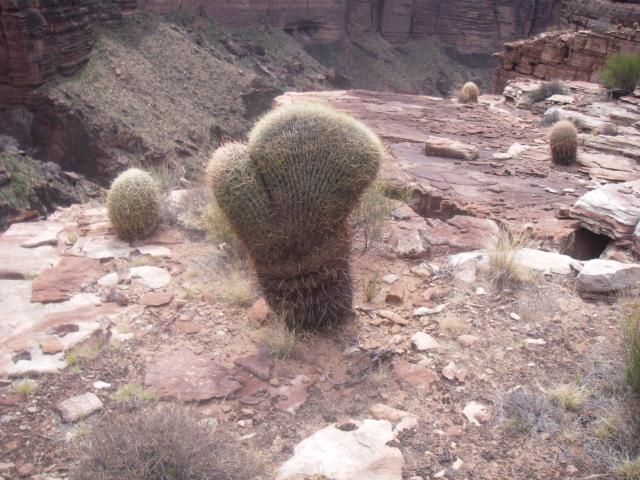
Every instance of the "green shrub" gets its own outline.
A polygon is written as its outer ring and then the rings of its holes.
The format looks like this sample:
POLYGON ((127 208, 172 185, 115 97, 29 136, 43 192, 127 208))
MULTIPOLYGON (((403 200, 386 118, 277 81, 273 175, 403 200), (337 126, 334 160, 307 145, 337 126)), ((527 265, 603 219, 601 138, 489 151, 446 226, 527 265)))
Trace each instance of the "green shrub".
POLYGON ((608 58, 604 68, 601 72, 600 76, 604 86, 609 89, 615 89, 620 90, 626 94, 633 93, 640 78, 640 53, 632 53, 620 52, 608 58))
POLYGON ((633 301, 625 305, 623 309, 622 326, 624 343, 627 351, 627 357, 626 380, 635 392, 640 393, 640 301, 633 301))
POLYGON ((478 87, 475 83, 471 82, 467 82, 463 86, 458 93, 457 97, 459 102, 464 104, 477 103, 480 92, 478 87))
POLYGON ((571 165, 577 160, 578 136, 577 130, 573 123, 567 120, 561 120, 552 127, 549 137, 549 142, 553 163, 560 165, 571 165))
POLYGON ((541 84, 538 88, 527 93, 527 95, 534 103, 542 101, 547 99, 554 95, 561 94, 566 94, 567 90, 566 86, 562 83, 558 81, 554 81, 541 84))
POLYGON ((149 173, 138 169, 132 168, 119 175, 113 183, 107 197, 108 216, 118 236, 126 241, 144 237, 151 233, 157 224, 159 219, 160 199, 159 186, 149 173))
POLYGON ((370 130, 352 117, 318 104, 301 103, 282 107, 267 114, 253 128, 246 146, 238 143, 225 145, 215 153, 207 169, 207 178, 218 203, 252 258, 258 280, 273 311, 287 319, 291 327, 313 329, 326 327, 340 322, 352 314, 352 289, 349 265, 350 238, 347 220, 362 194, 375 178, 383 155, 382 143, 370 130))

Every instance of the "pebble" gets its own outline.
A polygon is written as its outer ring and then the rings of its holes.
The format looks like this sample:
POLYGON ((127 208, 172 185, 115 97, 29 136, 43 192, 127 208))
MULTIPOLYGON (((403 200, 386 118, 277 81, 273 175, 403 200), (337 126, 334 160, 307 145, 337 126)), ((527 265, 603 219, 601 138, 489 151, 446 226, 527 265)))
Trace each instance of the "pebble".
POLYGON ((516 321, 520 321, 521 320, 521 316, 514 312, 511 312, 510 314, 510 318, 516 321))
POLYGON ((395 283, 399 280, 399 276, 394 274, 390 274, 383 277, 382 280, 385 284, 392 285, 395 283))

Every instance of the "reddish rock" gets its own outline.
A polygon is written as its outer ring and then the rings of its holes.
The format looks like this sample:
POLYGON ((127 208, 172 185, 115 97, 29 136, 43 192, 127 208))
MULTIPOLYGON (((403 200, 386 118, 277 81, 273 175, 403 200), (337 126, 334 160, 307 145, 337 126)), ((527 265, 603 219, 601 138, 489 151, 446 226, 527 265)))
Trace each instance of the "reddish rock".
POLYGON ((162 400, 202 401, 214 398, 225 398, 239 390, 242 386, 231 375, 230 371, 209 357, 199 356, 185 348, 181 347, 160 354, 148 364, 145 377, 145 385, 155 390, 162 400))
POLYGON ((24 395, 19 393, 11 393, 0 398, 0 405, 7 406, 12 406, 23 402, 24 400, 24 395))
POLYGON ((44 354, 53 354, 58 353, 64 350, 64 346, 58 337, 46 337, 40 341, 40 345, 44 354))
POLYGON ((308 399, 308 389, 311 384, 311 380, 305 375, 298 375, 287 385, 282 386, 277 389, 277 396, 273 405, 276 409, 288 412, 288 413, 295 414, 298 410, 308 399))
POLYGON ((177 321, 176 326, 177 330, 183 334, 190 335, 199 333, 202 328, 199 324, 189 321, 177 321))
POLYGON ((397 377, 402 381, 406 382, 415 387, 424 388, 428 388, 432 383, 437 381, 439 379, 438 374, 427 368, 416 364, 411 364, 403 360, 400 360, 394 364, 394 371, 397 377))
POLYGON ((403 281, 398 281, 390 287, 387 293, 385 298, 385 302, 390 303, 394 303, 399 304, 403 302, 405 293, 404 290, 405 289, 403 281))
POLYGON ((152 292, 141 295, 140 301, 141 305, 157 307, 162 306, 169 304, 173 298, 173 293, 169 292, 152 292))
POLYGON ((45 270, 33 281, 31 302, 37 302, 46 303, 63 301, 68 299, 75 293, 79 292, 82 285, 95 281, 102 276, 103 271, 99 260, 82 257, 63 257, 55 267, 45 270))
POLYGON ((256 301, 248 311, 249 319, 257 323, 262 324, 268 317, 270 311, 268 306, 264 298, 261 298, 256 301))
POLYGON ((271 370, 274 364, 273 360, 268 356, 264 354, 257 354, 255 355, 250 355, 236 358, 234 361, 235 364, 245 369, 257 377, 263 380, 268 381, 270 377, 271 370))

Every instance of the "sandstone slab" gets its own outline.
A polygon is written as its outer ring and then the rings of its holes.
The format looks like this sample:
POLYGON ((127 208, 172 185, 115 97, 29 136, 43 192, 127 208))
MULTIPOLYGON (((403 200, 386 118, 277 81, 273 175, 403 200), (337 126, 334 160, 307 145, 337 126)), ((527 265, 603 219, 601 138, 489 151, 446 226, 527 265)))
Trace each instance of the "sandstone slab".
POLYGON ((612 292, 640 286, 640 264, 627 264, 611 260, 606 260, 596 259, 585 262, 584 265, 577 278, 577 284, 580 289, 587 292, 602 293, 612 292))
POLYGON ((256 354, 236 358, 234 361, 235 364, 243 368, 260 379, 267 381, 271 378, 271 369, 273 368, 274 364, 273 360, 267 355, 263 354, 256 354))
POLYGON ((56 249, 51 246, 43 246, 36 248, 24 248, 15 243, 4 241, 3 237, 0 237, 0 279, 28 279, 37 276, 45 270, 54 267, 59 262, 60 257, 56 249))
POLYGON ((95 259, 79 257, 62 257, 60 261, 55 267, 45 270, 33 281, 31 301, 45 303, 62 301, 70 298, 73 294, 78 292, 83 284, 91 283, 100 277, 103 273, 100 261, 95 259))
POLYGON ((140 301, 142 305, 149 306, 158 307, 163 306, 168 304, 172 301, 173 297, 173 293, 169 292, 149 292, 141 296, 140 301))
POLYGON ((431 384, 438 380, 438 376, 436 373, 429 369, 420 365, 409 363, 403 360, 399 360, 394 365, 394 372, 399 379, 406 382, 411 385, 418 388, 429 388, 431 384))
POLYGON ((113 236, 88 236, 80 237, 71 250, 70 254, 78 256, 83 256, 91 258, 104 260, 112 258, 127 258, 133 250, 128 243, 120 240, 113 236))
POLYGON ((432 136, 425 139, 425 155, 430 156, 466 160, 475 160, 478 156, 478 149, 471 145, 459 141, 453 140, 449 138, 437 137, 432 136))
POLYGON ((584 195, 577 201, 570 214, 579 221, 588 229, 597 233, 606 235, 614 239, 630 238, 640 220, 640 180, 617 184, 607 184, 584 195))
POLYGON ((580 261, 576 260, 569 256, 554 252, 550 252, 527 248, 523 248, 514 253, 514 261, 522 267, 540 272, 546 274, 550 274, 569 275, 581 269, 582 265, 580 261))
POLYGON ((145 385, 155 390, 161 399, 189 401, 203 401, 215 398, 224 398, 239 390, 241 386, 232 376, 229 370, 209 357, 196 355, 192 351, 185 348, 178 348, 160 354, 148 364, 145 377, 145 385))
POLYGON ((322 475, 333 480, 401 480, 404 463, 403 455, 398 448, 386 445, 394 439, 391 422, 384 420, 375 420, 367 419, 350 431, 342 430, 333 424, 308 437, 295 447, 293 457, 280 467, 276 476, 277 480, 294 480, 305 476, 322 475))

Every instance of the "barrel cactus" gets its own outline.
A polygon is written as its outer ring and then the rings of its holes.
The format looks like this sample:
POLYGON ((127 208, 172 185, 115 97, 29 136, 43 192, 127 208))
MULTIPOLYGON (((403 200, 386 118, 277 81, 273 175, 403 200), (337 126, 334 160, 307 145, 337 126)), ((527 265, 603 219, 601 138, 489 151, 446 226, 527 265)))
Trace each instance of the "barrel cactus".
POLYGON ((376 177, 383 154, 383 147, 377 136, 361 123, 349 116, 322 105, 310 103, 299 103, 281 107, 265 115, 250 132, 247 144, 234 143, 225 145, 215 152, 207 169, 207 176, 218 204, 244 244, 251 258, 266 299, 273 311, 282 317, 291 328, 322 329, 335 325, 352 315, 352 289, 349 264, 350 240, 347 219, 362 193, 376 177))
POLYGON ((577 160, 578 136, 577 130, 573 123, 567 120, 561 120, 552 127, 549 137, 549 142, 553 163, 561 165, 571 165, 577 160))
POLYGON ((139 169, 131 168, 118 176, 113 183, 108 193, 107 202, 108 216, 118 236, 124 240, 131 240, 144 237, 151 233, 158 223, 160 206, 160 192, 158 184, 149 173, 139 169))
POLYGON ((474 103, 478 103, 478 98, 480 94, 478 86, 472 82, 466 82, 460 90, 458 94, 458 101, 465 104, 474 103))

